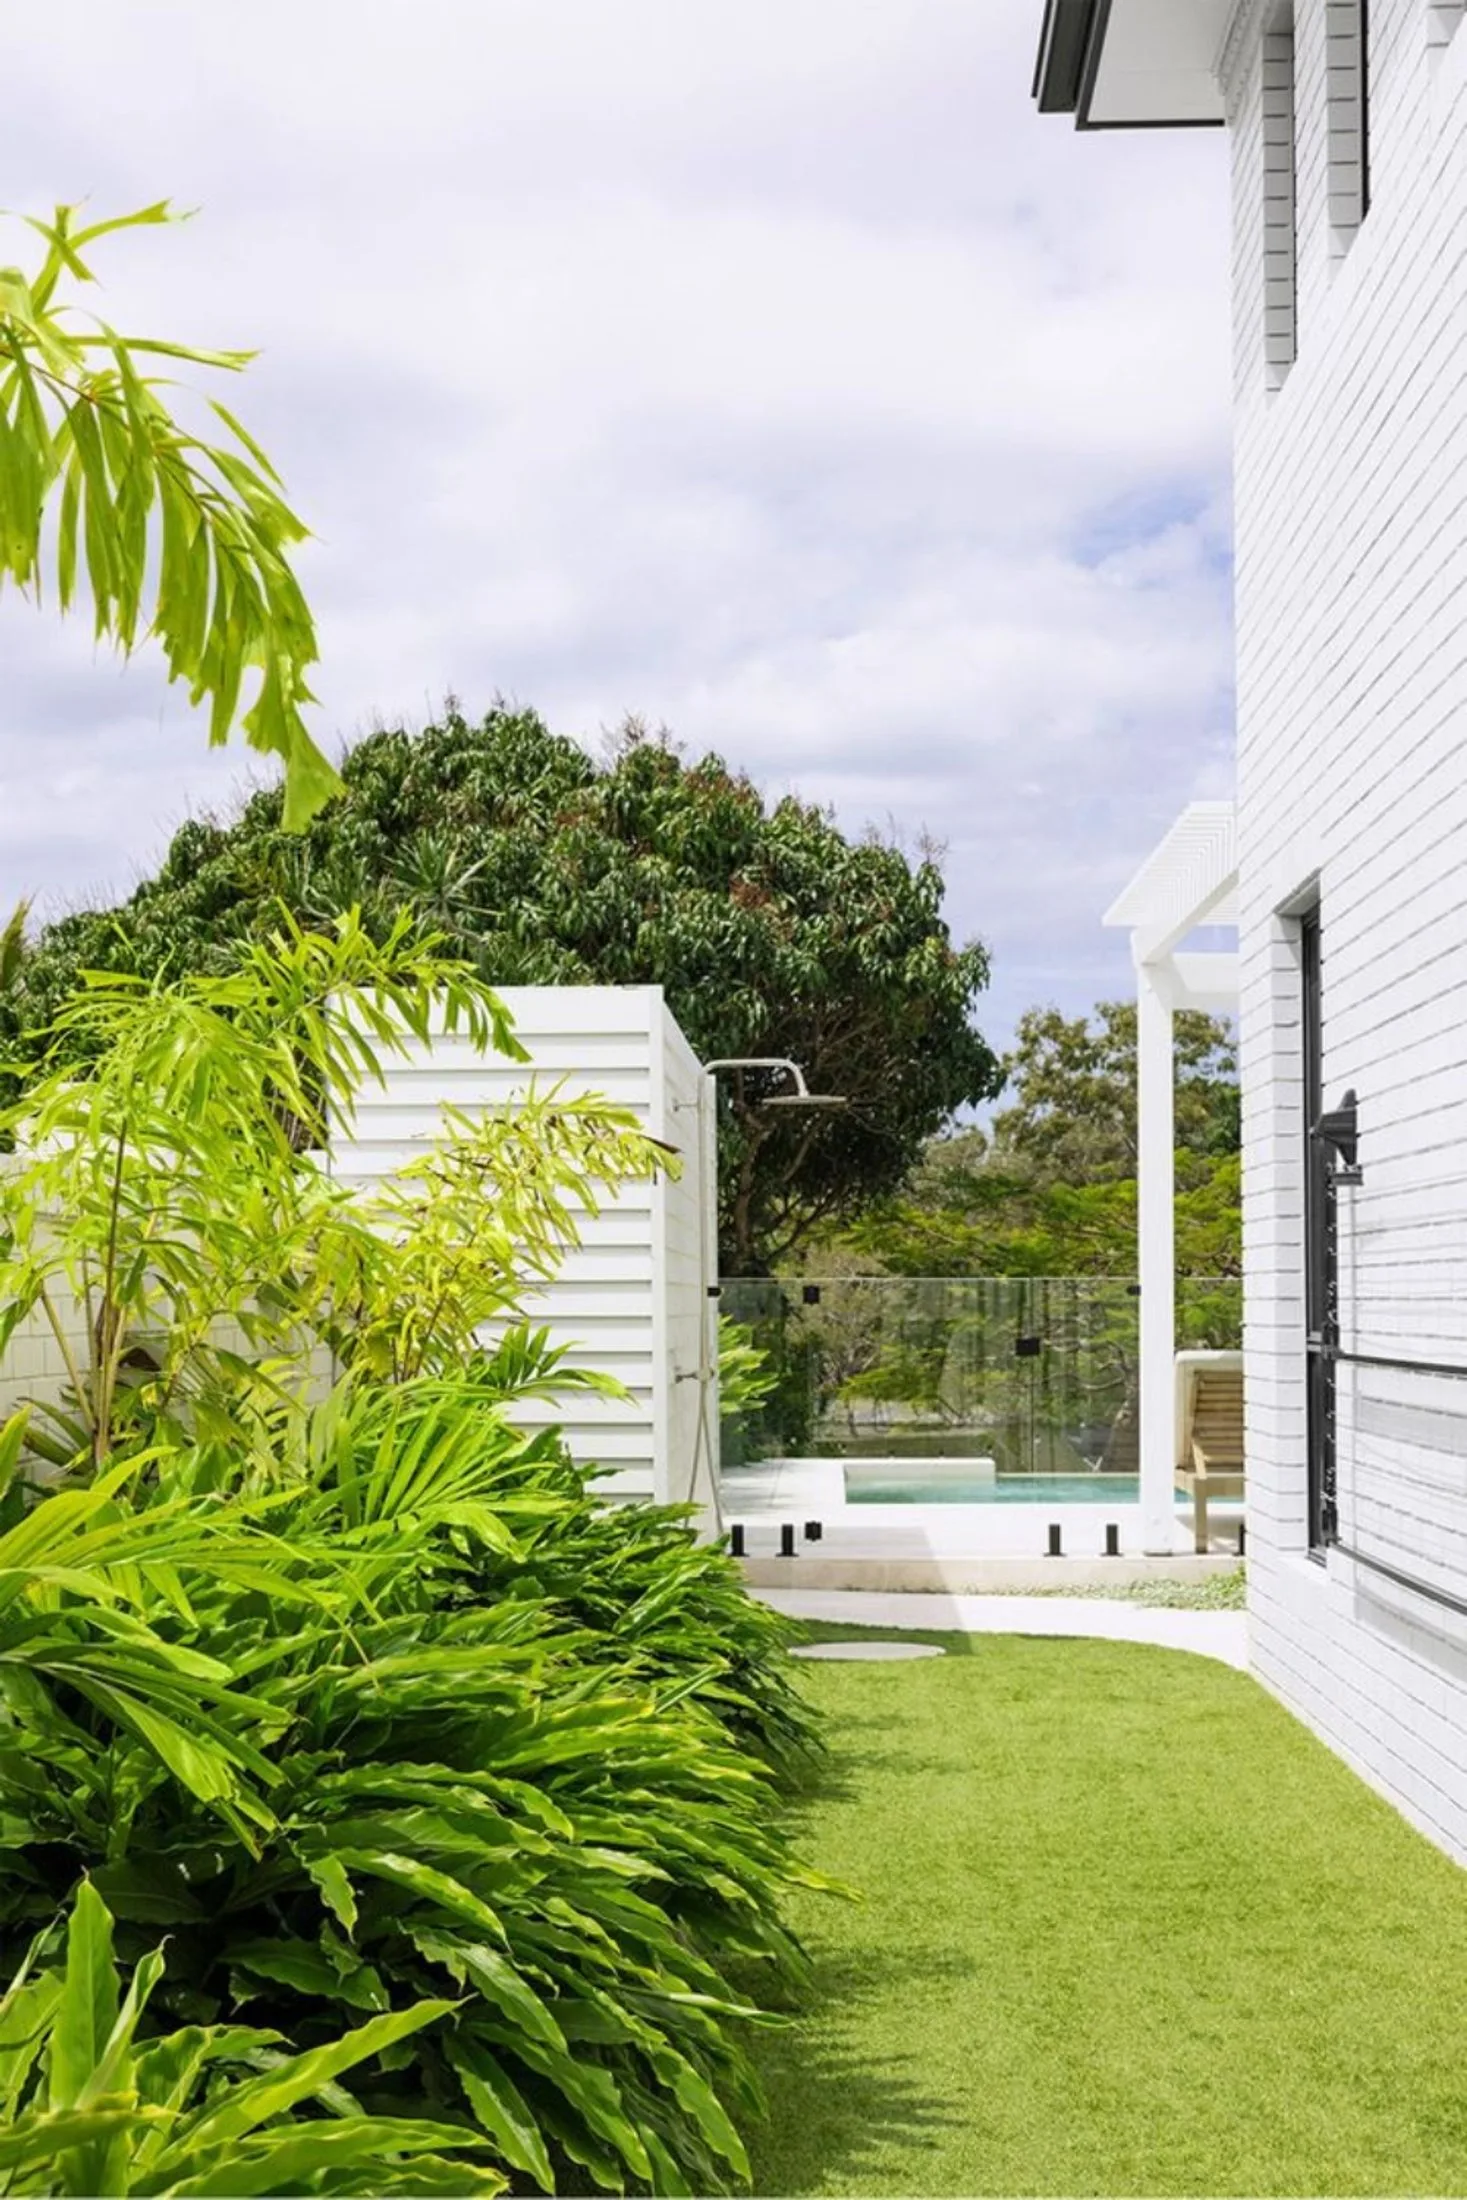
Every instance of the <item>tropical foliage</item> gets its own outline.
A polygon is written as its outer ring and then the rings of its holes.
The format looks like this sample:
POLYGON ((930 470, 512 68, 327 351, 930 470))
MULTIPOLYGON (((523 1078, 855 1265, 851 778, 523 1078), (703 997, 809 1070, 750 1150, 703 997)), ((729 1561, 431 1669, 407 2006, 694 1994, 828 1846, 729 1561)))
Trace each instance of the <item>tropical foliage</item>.
POLYGON ((38 1429, 18 1415, 0 1446, 0 1939, 27 2016, 0 2024, 0 2049, 34 2047, 15 2079, 16 2189, 263 2192, 290 2167, 302 2191, 490 2191, 503 2174, 532 2189, 718 2191, 746 2174, 741 2127, 759 2106, 742 2036, 760 2018, 748 1990, 800 1967, 777 1907, 798 1872, 777 1807, 777 1783, 811 1739, 781 1666, 782 1623, 747 1600, 728 1561, 666 1509, 608 1514, 551 1429, 527 1429, 516 1407, 578 1381, 520 1317, 522 1296, 598 1195, 663 1159, 618 1111, 543 1097, 518 1119, 449 1120, 434 1154, 373 1202, 332 1181, 318 1144, 390 1053, 445 1022, 512 1046, 495 997, 434 943, 395 932, 383 950, 349 917, 321 936, 286 928, 220 977, 90 984, 64 1014, 8 1127, 19 1148, 4 1184, 11 1325, 48 1319, 63 1337, 68 1293, 86 1311, 68 1404, 38 1429), (64 2100, 29 2074, 57 2061, 37 1994, 66 1906, 93 1979, 92 2061, 64 2100), (237 2167, 217 2170, 205 2142, 237 2137, 237 2167), (131 1997, 109 1986, 111 1918, 131 1997), (117 2121, 59 2129, 84 2102, 117 2121))
POLYGON ((258 793, 230 825, 186 824, 158 873, 120 909, 74 916, 52 926, 22 963, 0 1009, 13 1030, 48 1020, 83 966, 152 976, 227 970, 283 903, 305 931, 328 929, 343 911, 359 906, 367 932, 384 941, 404 910, 495 983, 657 983, 701 1058, 794 1056, 816 1089, 847 1096, 844 1110, 816 1115, 762 1105, 780 1081, 758 1072, 720 1080, 721 1249, 724 1273, 765 1272, 820 1228, 848 1220, 896 1186, 955 1108, 982 1100, 997 1087, 997 1062, 969 1020, 989 967, 982 946, 954 947, 943 919, 940 869, 872 836, 847 840, 826 812, 790 798, 768 807, 753 783, 712 755, 688 764, 669 743, 630 732, 604 766, 529 714, 496 709, 475 726, 454 711, 419 735, 384 731, 361 742, 344 762, 345 795, 300 835, 288 833, 278 791, 258 793))
POLYGON ((339 787, 338 777, 306 732, 307 675, 318 654, 312 619, 288 558, 306 531, 284 501, 279 477, 258 444, 221 402, 209 401, 229 440, 214 444, 184 427, 165 401, 166 379, 144 368, 158 359, 238 373, 252 355, 195 349, 171 341, 125 336, 85 311, 67 288, 96 282, 85 254, 109 234, 175 219, 165 201, 130 214, 85 224, 75 206, 58 206, 49 222, 26 217, 45 249, 34 270, 0 265, 0 575, 38 599, 49 583, 63 612, 77 596, 80 573, 90 596, 96 635, 130 653, 143 637, 158 642, 172 679, 185 683, 192 703, 208 702, 210 742, 224 743, 240 715, 243 684, 259 675, 240 724, 251 746, 284 762, 283 816, 288 826, 301 826, 339 787))
POLYGON ((340 2092, 340 2077, 449 2013, 453 2004, 440 2001, 356 2023, 340 2038, 291 2057, 269 2029, 231 2025, 181 2027, 167 2033, 141 2034, 151 1998, 166 1968, 161 1949, 140 1959, 124 1992, 113 1952, 113 1920, 90 1882, 81 1882, 62 1950, 51 1948, 58 1932, 41 1934, 0 2002, 0 2187, 9 2195, 257 2195, 347 2188, 365 2173, 375 2193, 498 2193, 508 2180, 484 2160, 483 2136, 461 2125, 353 2114, 301 2123, 292 2112, 303 2102, 340 2092))

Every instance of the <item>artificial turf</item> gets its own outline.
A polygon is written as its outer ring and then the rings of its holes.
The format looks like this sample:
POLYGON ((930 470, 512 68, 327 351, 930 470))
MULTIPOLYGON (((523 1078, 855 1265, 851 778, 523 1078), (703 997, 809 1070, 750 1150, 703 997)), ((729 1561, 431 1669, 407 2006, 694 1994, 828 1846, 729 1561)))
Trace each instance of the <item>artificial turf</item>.
POLYGON ((863 1891, 859 1904, 802 1895, 792 1919, 814 1957, 814 1983, 797 2024, 757 2046, 772 2114, 752 2142, 758 2195, 1467 2195, 1467 1875, 1430 1846, 1246 1676, 1204 1658, 1132 1644, 936 1635, 950 1655, 909 1664, 806 1664, 804 1684, 827 1717, 832 1761, 804 1807, 807 1858, 863 1891))

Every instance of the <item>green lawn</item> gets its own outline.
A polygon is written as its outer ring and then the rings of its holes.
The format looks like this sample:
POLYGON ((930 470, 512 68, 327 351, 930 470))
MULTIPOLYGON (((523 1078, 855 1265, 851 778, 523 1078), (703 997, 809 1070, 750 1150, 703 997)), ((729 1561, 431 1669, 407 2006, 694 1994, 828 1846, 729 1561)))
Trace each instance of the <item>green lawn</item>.
POLYGON ((919 1664, 806 1666, 810 1691, 829 1718, 833 1764, 807 1811, 809 1860, 865 1890, 859 1906, 803 1897, 795 1922, 816 1960, 815 1993, 797 2029, 760 2045, 772 2119, 754 2143, 757 2194, 1336 2195, 1467 2194, 1467 1877, 1404 1824, 1246 1677, 1205 1659, 1140 1646, 1015 1638, 932 1637, 952 1654, 919 1664))

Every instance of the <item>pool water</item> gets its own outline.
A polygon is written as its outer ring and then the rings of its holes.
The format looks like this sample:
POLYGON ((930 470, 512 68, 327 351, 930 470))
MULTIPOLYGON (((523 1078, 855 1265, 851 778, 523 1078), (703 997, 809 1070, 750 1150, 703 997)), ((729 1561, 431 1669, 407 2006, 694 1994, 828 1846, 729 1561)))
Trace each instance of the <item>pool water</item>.
POLYGON ((1139 1476, 1133 1475, 1090 1473, 1074 1475, 1019 1474, 964 1478, 949 1471, 940 1477, 924 1478, 918 1473, 878 1480, 859 1474, 846 1476, 846 1497, 849 1504, 999 1504, 1110 1503, 1133 1504, 1139 1502, 1139 1476))

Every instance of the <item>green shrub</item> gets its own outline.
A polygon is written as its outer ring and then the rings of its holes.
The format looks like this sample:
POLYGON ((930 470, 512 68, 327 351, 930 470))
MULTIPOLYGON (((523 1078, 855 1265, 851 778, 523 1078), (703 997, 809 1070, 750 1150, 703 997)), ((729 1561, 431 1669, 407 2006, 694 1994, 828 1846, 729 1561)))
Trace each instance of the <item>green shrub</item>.
POLYGON ((780 1817, 776 1775, 810 1739, 782 1666, 783 1630, 674 1511, 602 1512, 553 1431, 527 1437, 512 1422, 516 1401, 602 1380, 564 1371, 543 1338, 514 1325, 528 1284, 552 1270, 580 1208, 660 1158, 624 1113, 543 1094, 513 1116, 457 1117, 399 1185, 355 1201, 333 1183, 312 1145, 386 1055, 448 1015, 481 1043, 513 1044, 494 996, 427 944, 372 945, 351 920, 330 940, 287 933, 226 978, 93 987, 62 1019, 46 1068, 4 1126, 24 1149, 0 1185, 0 1329, 69 1289, 88 1306, 89 1356, 47 1435, 16 1419, 0 1441, 0 1951, 17 1964, 88 1881, 113 1915, 122 1957, 149 1970, 148 2023, 230 2028, 240 2011, 296 2056, 336 2050, 344 2025, 389 2018, 402 2034, 361 2055, 355 2087, 364 2116, 463 2128, 517 2179, 535 2186, 711 2193, 747 2176, 738 2124, 759 2106, 741 2033, 759 2014, 735 1985, 799 1968, 778 1904, 798 1872, 780 1817), (302 1354, 325 1343, 343 1373, 314 1400, 302 1354), (61 1480, 44 1496, 16 1472, 28 1442, 61 1480), (483 1323, 509 1325, 493 1351, 474 1345, 483 1323))
POLYGON ((139 2029, 164 1965, 157 1951, 141 1959, 124 1994, 112 1950, 112 1919, 96 1891, 84 1881, 73 1904, 62 1965, 48 1965, 46 1935, 0 2001, 0 2184, 8 2195, 245 2196, 312 2190, 349 2194, 497 2194, 508 2181, 483 2159, 484 2141, 469 2125, 365 2115, 339 2082, 343 2075, 446 2016, 452 2003, 432 2001, 355 2025, 340 2038, 293 2057, 282 2053, 277 2033, 238 2026, 190 2027, 144 2038, 139 2029))
POLYGON ((485 1551, 475 1585, 477 1594, 516 1593, 531 1582, 571 1620, 586 1629, 586 1657, 659 1685, 673 1684, 779 1773, 795 1773, 822 1745, 806 1699, 792 1684, 786 1650, 798 1630, 774 1610, 748 1596, 739 1570, 722 1547, 698 1542, 689 1532, 685 1509, 644 1504, 599 1505, 581 1472, 564 1459, 557 1470, 546 1460, 535 1462, 537 1477, 571 1493, 571 1504, 547 1532, 522 1535, 522 1558, 485 1551))
MULTIPOLYGON (((768 1772, 735 1737, 728 1660, 699 1629, 697 1588, 728 1562, 704 1552, 686 1576, 670 1561, 694 1548, 686 1530, 663 1522, 667 1588, 659 1622, 652 1588, 601 1626, 550 1591, 584 1573, 553 1553, 560 1524, 597 1543, 552 1436, 517 1436, 484 1382, 425 1378, 391 1390, 350 1383, 312 1413, 274 1488, 243 1500, 215 1494, 230 1462, 205 1446, 152 1458, 140 1471, 131 1536, 209 1527, 176 1561, 102 1568, 94 1616, 130 1604, 124 1629, 158 1650, 167 1688, 121 1700, 114 1682, 77 1692, 59 1654, 46 1684, 10 1693, 11 1749, 0 1754, 0 1929, 15 1951, 89 1872, 134 1959, 161 1926, 169 1935, 156 2004, 176 2022, 217 2025, 242 2010, 302 2053, 336 2037, 350 2019, 453 1998, 454 2015, 364 2070, 358 2097, 371 2116, 474 2117, 504 2163, 536 2184, 714 2191, 746 2174, 736 2123, 758 2111, 758 2091, 735 2034, 756 2012, 727 1983, 734 1968, 787 1972, 800 1959, 777 1919, 780 1891, 797 1878, 768 1772)), ((44 1545, 48 1523, 94 1491, 53 1495, 11 1533, 44 1545)), ((56 1568, 81 1575, 85 1529, 56 1545, 56 1568)))

